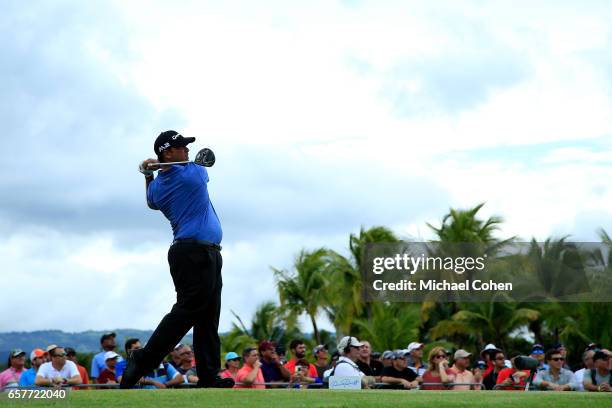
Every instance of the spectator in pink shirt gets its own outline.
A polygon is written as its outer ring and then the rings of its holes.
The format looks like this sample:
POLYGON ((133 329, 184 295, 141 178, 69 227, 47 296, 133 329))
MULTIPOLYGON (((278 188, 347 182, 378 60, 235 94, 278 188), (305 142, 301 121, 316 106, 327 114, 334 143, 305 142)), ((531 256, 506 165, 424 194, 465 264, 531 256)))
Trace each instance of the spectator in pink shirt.
POLYGON ((472 373, 469 368, 470 366, 470 358, 472 354, 462 349, 458 349, 454 354, 454 364, 451 369, 455 375, 454 383, 477 383, 480 385, 455 385, 451 388, 454 390, 481 390, 482 374, 477 367, 475 373, 472 373))
POLYGON ((236 383, 237 381, 236 377, 240 368, 240 358, 237 353, 233 352, 228 352, 225 357, 225 365, 226 369, 219 373, 220 378, 232 378, 236 383))
POLYGON ((449 368, 448 356, 444 348, 440 347, 435 347, 429 352, 428 364, 429 362, 428 368, 423 375, 422 378, 424 384, 431 384, 429 385, 423 385, 421 389, 426 390, 446 390, 450 388, 446 385, 453 382, 454 382, 455 373, 449 368))
POLYGON ((0 373, 0 390, 10 387, 17 387, 18 385, 21 374, 25 371, 25 364, 26 354, 23 350, 19 349, 13 349, 9 355, 8 364, 8 368, 0 373))

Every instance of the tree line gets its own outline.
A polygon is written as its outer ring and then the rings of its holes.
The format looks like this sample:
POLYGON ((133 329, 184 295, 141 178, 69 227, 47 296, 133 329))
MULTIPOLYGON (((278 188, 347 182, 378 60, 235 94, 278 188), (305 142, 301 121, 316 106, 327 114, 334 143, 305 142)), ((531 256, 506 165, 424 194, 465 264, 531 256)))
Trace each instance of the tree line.
MULTIPOLYGON (((409 342, 416 341, 474 351, 482 350, 487 343, 492 343, 508 352, 528 352, 532 344, 525 338, 528 333, 539 343, 546 345, 562 343, 573 353, 569 356, 573 363, 579 362, 581 352, 586 344, 593 342, 612 345, 612 303, 608 302, 478 302, 446 302, 426 301, 418 303, 392 302, 365 302, 362 297, 361 269, 365 246, 370 243, 400 243, 399 237, 387 227, 377 226, 348 235, 349 257, 325 247, 299 250, 291 269, 272 268, 276 283, 278 300, 265 302, 256 309, 249 326, 238 316, 234 314, 236 321, 228 334, 222 336, 223 351, 239 351, 264 339, 274 341, 282 347, 295 338, 304 338, 312 344, 328 344, 334 349, 335 339, 348 334, 370 341, 373 349, 379 351, 405 348, 409 342), (299 317, 306 317, 312 328, 312 337, 304 335, 297 322, 299 317), (318 323, 324 315, 333 325, 334 333, 319 329, 318 323)), ((513 241, 517 237, 500 237, 503 218, 495 216, 482 219, 478 214, 484 203, 466 210, 452 209, 442 218, 439 226, 427 224, 438 243, 477 243, 493 250, 513 241)), ((546 239, 543 247, 536 245, 535 238, 529 256, 534 257, 538 275, 547 287, 551 287, 551 271, 547 270, 548 260, 557 260, 556 264, 570 264, 576 261, 570 255, 573 244, 565 237, 546 239)), ((602 244, 612 249, 612 238, 601 228, 598 232, 602 244)), ((611 279, 608 259, 605 254, 599 254, 601 264, 606 266, 605 279, 611 279)))

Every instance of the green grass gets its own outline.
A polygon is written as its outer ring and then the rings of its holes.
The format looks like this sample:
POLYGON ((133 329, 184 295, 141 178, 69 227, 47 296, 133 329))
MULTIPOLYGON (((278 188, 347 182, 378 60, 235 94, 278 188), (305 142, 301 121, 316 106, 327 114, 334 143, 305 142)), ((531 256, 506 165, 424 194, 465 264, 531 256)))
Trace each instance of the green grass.
POLYGON ((151 407, 160 408, 167 407, 176 408, 213 406, 218 407, 238 407, 242 408, 259 407, 352 407, 478 407, 562 407, 572 407, 591 408, 612 406, 612 393, 582 393, 574 392, 556 393, 550 392, 466 391, 403 391, 381 390, 346 391, 314 390, 230 390, 208 389, 187 389, 183 390, 106 390, 74 391, 70 393, 67 401, 8 401, 5 396, 0 397, 0 406, 22 406, 117 407, 151 407))

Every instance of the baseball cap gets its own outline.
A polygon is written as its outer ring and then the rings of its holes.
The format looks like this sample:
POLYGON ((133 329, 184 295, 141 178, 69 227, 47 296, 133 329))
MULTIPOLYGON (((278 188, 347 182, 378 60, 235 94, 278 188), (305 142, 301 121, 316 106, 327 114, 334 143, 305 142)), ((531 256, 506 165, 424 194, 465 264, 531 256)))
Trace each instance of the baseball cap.
POLYGON ((265 340, 261 341, 258 347, 259 351, 260 352, 267 351, 265 350, 275 349, 275 343, 268 340, 265 340))
POLYGON ((119 356, 120 355, 113 351, 109 351, 104 354, 104 360, 113 359, 119 357, 119 356))
POLYGON ((601 344, 597 343, 589 343, 585 349, 585 351, 601 349, 602 348, 601 344))
POLYGON ((382 357, 384 359, 393 359, 394 357, 394 352, 390 350, 387 350, 383 352, 382 357))
POLYGON ((227 361, 235 359, 240 358, 237 353, 233 352, 228 352, 225 356, 225 360, 227 361))
POLYGON ((490 343, 485 346, 485 348, 481 351, 480 355, 482 356, 484 354, 490 353, 494 351, 501 351, 500 349, 493 344, 491 343, 490 343))
POLYGON ((605 352, 601 350, 598 351, 593 354, 593 361, 595 361, 599 359, 605 359, 603 360, 609 359, 610 356, 605 352))
POLYGON ((544 347, 540 344, 534 344, 533 346, 530 354, 544 354, 544 347))
POLYGON ((393 353, 393 357, 390 357, 395 360, 405 358, 407 353, 408 353, 406 349, 402 350, 395 350, 393 353))
POLYGON ((177 132, 173 130, 166 130, 168 131, 161 132, 155 141, 154 146, 154 151, 156 155, 160 155, 164 151, 169 148, 174 147, 183 147, 195 141, 195 137, 188 137, 186 138, 177 132))
POLYGON ((463 349, 459 349, 455 351, 454 355, 454 359, 465 358, 470 357, 472 354, 463 349))
POLYGON ((11 350, 10 355, 10 357, 19 357, 17 356, 24 355, 24 357, 26 353, 22 350, 18 348, 11 350))
POLYGON ((557 349, 565 348, 564 344, 562 343, 557 343, 552 346, 552 349, 559 350, 557 349))
POLYGON ((317 355, 320 351, 324 350, 327 351, 328 349, 326 345, 317 345, 313 350, 313 354, 317 355))
POLYGON ((360 347, 363 345, 356 337, 348 336, 344 336, 337 345, 337 349, 342 352, 345 348, 349 346, 360 347))
POLYGON ((407 350, 408 352, 412 352, 412 351, 420 348, 424 346, 424 344, 422 343, 416 342, 412 342, 408 345, 407 350))
POLYGON ((59 347, 59 346, 55 344, 51 344, 46 347, 46 352, 49 353, 55 349, 59 347))
POLYGON ((103 334, 100 339, 100 343, 102 343, 106 340, 110 338, 116 338, 116 333, 112 332, 104 334, 103 334))
POLYGON ((32 362, 35 358, 39 357, 43 357, 46 353, 42 349, 38 348, 33 350, 32 351, 30 354, 30 359, 32 362))
POLYGON ((76 350, 74 348, 70 347, 66 347, 65 350, 66 354, 69 356, 77 355, 76 354, 76 350))

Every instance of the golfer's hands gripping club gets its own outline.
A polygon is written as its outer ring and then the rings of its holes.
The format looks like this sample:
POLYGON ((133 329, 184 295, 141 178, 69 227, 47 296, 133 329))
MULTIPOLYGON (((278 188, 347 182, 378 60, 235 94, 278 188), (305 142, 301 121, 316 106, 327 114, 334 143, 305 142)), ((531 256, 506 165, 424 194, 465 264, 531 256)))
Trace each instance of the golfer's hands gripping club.
POLYGON ((145 177, 149 177, 154 175, 154 171, 159 169, 159 166, 155 165, 159 163, 157 159, 152 159, 151 158, 144 160, 139 166, 139 170, 145 177))

